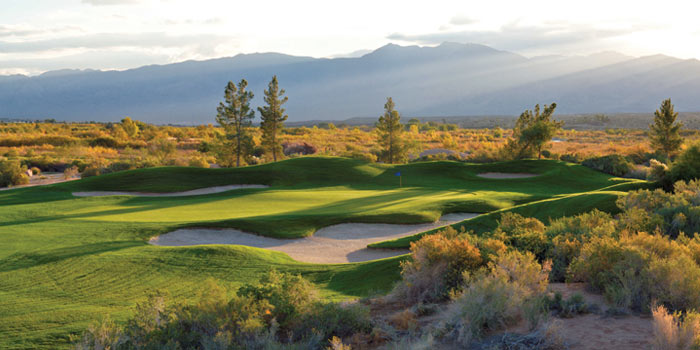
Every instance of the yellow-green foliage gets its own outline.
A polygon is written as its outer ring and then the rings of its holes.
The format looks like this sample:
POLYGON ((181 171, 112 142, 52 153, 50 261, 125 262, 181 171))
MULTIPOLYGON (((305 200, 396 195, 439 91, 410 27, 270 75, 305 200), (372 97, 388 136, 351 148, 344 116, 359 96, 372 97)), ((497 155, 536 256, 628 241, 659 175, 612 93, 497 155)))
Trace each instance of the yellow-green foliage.
POLYGON ((464 282, 463 272, 468 271, 474 271, 484 265, 490 258, 486 252, 502 250, 506 247, 491 240, 483 240, 484 253, 479 249, 476 237, 463 233, 459 233, 453 228, 449 227, 432 235, 425 236, 421 240, 411 243, 411 258, 401 264, 403 281, 398 284, 393 293, 397 299, 410 303, 440 300, 447 298, 450 292, 460 288, 464 282))
POLYGON ((620 220, 624 228, 631 232, 641 231, 652 232, 658 230, 667 235, 675 237, 682 233, 690 235, 700 232, 700 180, 692 180, 688 182, 681 181, 674 183, 674 192, 666 192, 660 189, 651 191, 647 190, 634 191, 618 200, 618 205, 623 211, 620 220))
POLYGON ((25 173, 26 167, 21 166, 20 162, 15 160, 8 160, 4 161, 0 161, 0 187, 19 185, 25 184, 30 181, 25 173))
MULTIPOLYGON (((618 239, 610 237, 597 237, 582 246, 580 255, 572 262, 569 270, 571 281, 587 281, 595 290, 603 292, 611 301, 620 306, 647 312, 652 300, 676 310, 700 308, 700 267, 695 259, 696 254, 687 245, 658 234, 653 235, 642 232, 637 234, 624 234, 618 239)), ((692 246, 697 247, 697 240, 692 246)))
POLYGON ((528 304, 536 302, 544 293, 548 284, 549 264, 540 265, 535 259, 534 255, 528 252, 524 253, 512 251, 501 254, 488 264, 487 268, 472 274, 466 272, 466 286, 464 292, 455 298, 451 307, 451 315, 448 324, 457 340, 464 345, 468 345, 475 338, 481 337, 485 332, 499 330, 517 323, 524 318, 528 304))

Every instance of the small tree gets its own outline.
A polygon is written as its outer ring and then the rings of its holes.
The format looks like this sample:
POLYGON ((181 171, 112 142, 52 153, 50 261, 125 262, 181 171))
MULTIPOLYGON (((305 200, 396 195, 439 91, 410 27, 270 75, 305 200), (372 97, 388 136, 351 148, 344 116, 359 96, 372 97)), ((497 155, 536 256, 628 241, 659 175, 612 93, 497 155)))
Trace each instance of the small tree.
POLYGON ((376 126, 379 138, 379 142, 384 148, 384 160, 388 163, 395 163, 401 161, 405 158, 406 152, 405 143, 403 139, 403 128, 400 122, 400 115, 395 109, 395 105, 391 97, 388 97, 384 107, 385 111, 383 115, 380 116, 376 126))
POLYGON ((240 167, 240 157, 247 155, 250 151, 252 142, 248 129, 252 124, 255 114, 254 110, 251 109, 250 102, 255 95, 250 91, 246 91, 247 81, 243 79, 236 86, 233 82, 229 81, 225 89, 224 102, 220 102, 218 107, 216 120, 225 130, 226 137, 232 144, 232 151, 236 158, 236 167, 240 167))
POLYGON ((284 128, 283 122, 288 118, 282 105, 287 102, 288 97, 282 97, 285 93, 285 89, 279 89, 277 78, 275 74, 269 84, 268 89, 264 91, 264 100, 267 105, 262 107, 258 107, 261 117, 262 141, 263 146, 271 152, 273 156, 273 161, 277 161, 277 154, 281 152, 281 144, 277 134, 284 128))
POLYGON ((683 140, 679 133, 682 126, 681 122, 675 123, 678 113, 674 112, 674 107, 670 99, 666 99, 662 103, 660 108, 654 112, 654 123, 650 125, 650 138, 652 147, 664 155, 668 160, 673 155, 678 152, 683 142, 683 140))
POLYGON ((556 107, 556 102, 549 105, 545 105, 542 111, 538 103, 533 111, 529 110, 524 111, 519 117, 513 130, 513 138, 506 144, 506 150, 510 152, 510 156, 517 159, 533 156, 535 153, 540 159, 544 145, 551 140, 556 133, 563 126, 563 122, 551 120, 553 114, 556 107))
POLYGON ((133 138, 134 137, 138 134, 139 130, 139 128, 136 122, 134 121, 129 117, 125 117, 125 118, 121 120, 121 126, 128 136, 133 138))

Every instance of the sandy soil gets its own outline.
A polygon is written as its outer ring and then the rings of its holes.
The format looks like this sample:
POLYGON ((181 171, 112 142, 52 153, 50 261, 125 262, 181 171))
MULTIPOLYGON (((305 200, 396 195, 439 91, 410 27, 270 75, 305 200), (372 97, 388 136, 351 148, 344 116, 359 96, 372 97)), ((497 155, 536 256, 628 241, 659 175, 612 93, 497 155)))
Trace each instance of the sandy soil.
POLYGON ((466 213, 456 213, 442 216, 440 220, 434 223, 412 225, 351 223, 334 225, 320 229, 311 237, 295 239, 282 239, 260 236, 233 229, 215 229, 195 228, 181 229, 150 239, 151 244, 163 246, 185 246, 207 244, 235 244, 268 249, 283 252, 298 261, 314 263, 343 263, 373 260, 406 254, 408 250, 369 249, 366 245, 376 242, 403 237, 477 216, 480 214, 466 213))
POLYGON ((59 183, 69 181, 78 180, 78 177, 71 178, 69 179, 65 179, 64 174, 59 172, 48 172, 32 176, 30 179, 29 184, 17 186, 10 187, 0 188, 0 191, 13 189, 20 188, 29 187, 59 183))
POLYGON ((252 188, 265 188, 270 187, 265 185, 227 185, 225 186, 219 186, 204 188, 181 192, 159 193, 137 192, 107 191, 99 191, 77 192, 71 193, 75 196, 80 197, 107 196, 120 195, 125 195, 145 197, 166 197, 189 196, 210 194, 224 192, 237 189, 252 188))
MULTIPOLYGON (((600 314, 588 314, 566 319, 556 319, 560 322, 559 333, 570 346, 570 350, 595 350, 600 349, 633 350, 649 348, 653 331, 651 318, 633 315, 618 317, 607 317, 600 314)), ((599 295, 589 293, 584 290, 583 284, 574 284, 552 283, 549 289, 553 291, 559 291, 566 298, 570 295, 577 292, 583 295, 589 305, 597 304, 603 312, 607 308, 604 298, 599 295)))
POLYGON ((485 173, 481 173, 476 175, 483 178, 496 179, 509 179, 528 178, 538 176, 538 174, 526 173, 506 173, 492 172, 489 172, 485 173))

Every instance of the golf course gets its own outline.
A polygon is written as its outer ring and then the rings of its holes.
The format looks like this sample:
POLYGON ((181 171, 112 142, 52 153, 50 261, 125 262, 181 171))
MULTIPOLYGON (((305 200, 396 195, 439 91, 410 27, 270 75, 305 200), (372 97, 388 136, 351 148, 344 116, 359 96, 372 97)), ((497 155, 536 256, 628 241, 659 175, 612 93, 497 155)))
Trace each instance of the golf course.
MULTIPOLYGON (((301 157, 260 165, 235 168, 156 167, 118 172, 57 184, 0 191, 0 349, 44 349, 69 348, 71 334, 78 335, 94 320, 107 315, 118 322, 129 318, 134 306, 154 290, 162 291, 177 300, 195 299, 210 279, 232 289, 256 281, 271 269, 301 275, 320 288, 323 299, 340 301, 388 291, 398 278, 404 254, 376 260, 334 264, 318 264, 296 260, 283 252, 234 244, 195 244, 151 244, 177 230, 216 230, 221 238, 230 229, 264 239, 304 239, 338 224, 379 224, 424 225, 434 223, 444 214, 469 214, 467 220, 446 222, 478 234, 495 228, 503 211, 512 211, 544 221, 597 209, 613 213, 618 210, 615 201, 629 190, 648 187, 647 181, 618 178, 578 165, 552 160, 525 160, 479 164, 445 161, 418 162, 402 165, 390 165, 337 157, 301 157), (200 189, 239 185, 209 192, 200 189), (520 174, 510 178, 501 174, 520 174), (118 191, 116 196, 103 191, 118 191)), ((399 255, 414 241, 440 224, 371 243, 371 248, 399 249, 399 255)))

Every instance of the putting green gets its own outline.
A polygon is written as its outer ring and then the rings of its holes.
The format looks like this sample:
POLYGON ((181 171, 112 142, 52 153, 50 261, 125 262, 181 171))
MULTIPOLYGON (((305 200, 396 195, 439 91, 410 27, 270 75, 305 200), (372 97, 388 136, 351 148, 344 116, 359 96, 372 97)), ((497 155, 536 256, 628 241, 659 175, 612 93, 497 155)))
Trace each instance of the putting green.
MULTIPOLYGON (((603 189, 622 191, 646 184, 642 181, 614 178, 580 166, 553 161, 524 161, 478 165, 452 162, 430 162, 396 166, 366 163, 343 158, 309 157, 238 169, 160 168, 135 170, 43 187, 20 189, 0 192, 0 349, 40 348, 45 349, 68 348, 68 334, 80 332, 93 320, 108 314, 120 321, 128 316, 134 304, 144 298, 146 292, 160 289, 179 299, 193 298, 210 278, 232 288, 254 281, 271 268, 303 275, 319 286, 325 297, 336 300, 366 295, 374 291, 386 291, 398 277, 399 257, 370 262, 333 265, 318 265, 296 262, 284 254, 260 249, 237 246, 158 247, 147 245, 148 238, 183 227, 229 227, 276 237, 299 237, 309 235, 321 227, 348 222, 389 223, 417 223, 434 221, 442 214, 452 212, 488 212, 536 203, 553 213, 586 210, 585 200, 553 203, 560 198, 595 195, 587 192, 603 189), (190 197, 132 197, 128 196, 75 198, 70 193, 77 191, 117 191, 174 192, 232 184, 263 184, 271 188, 247 189, 190 197), (487 172, 536 173, 537 177, 505 180, 479 178, 477 174, 487 172), (404 187, 399 188, 395 173, 401 171, 404 187)), ((621 191, 593 198, 610 207, 621 191)))

